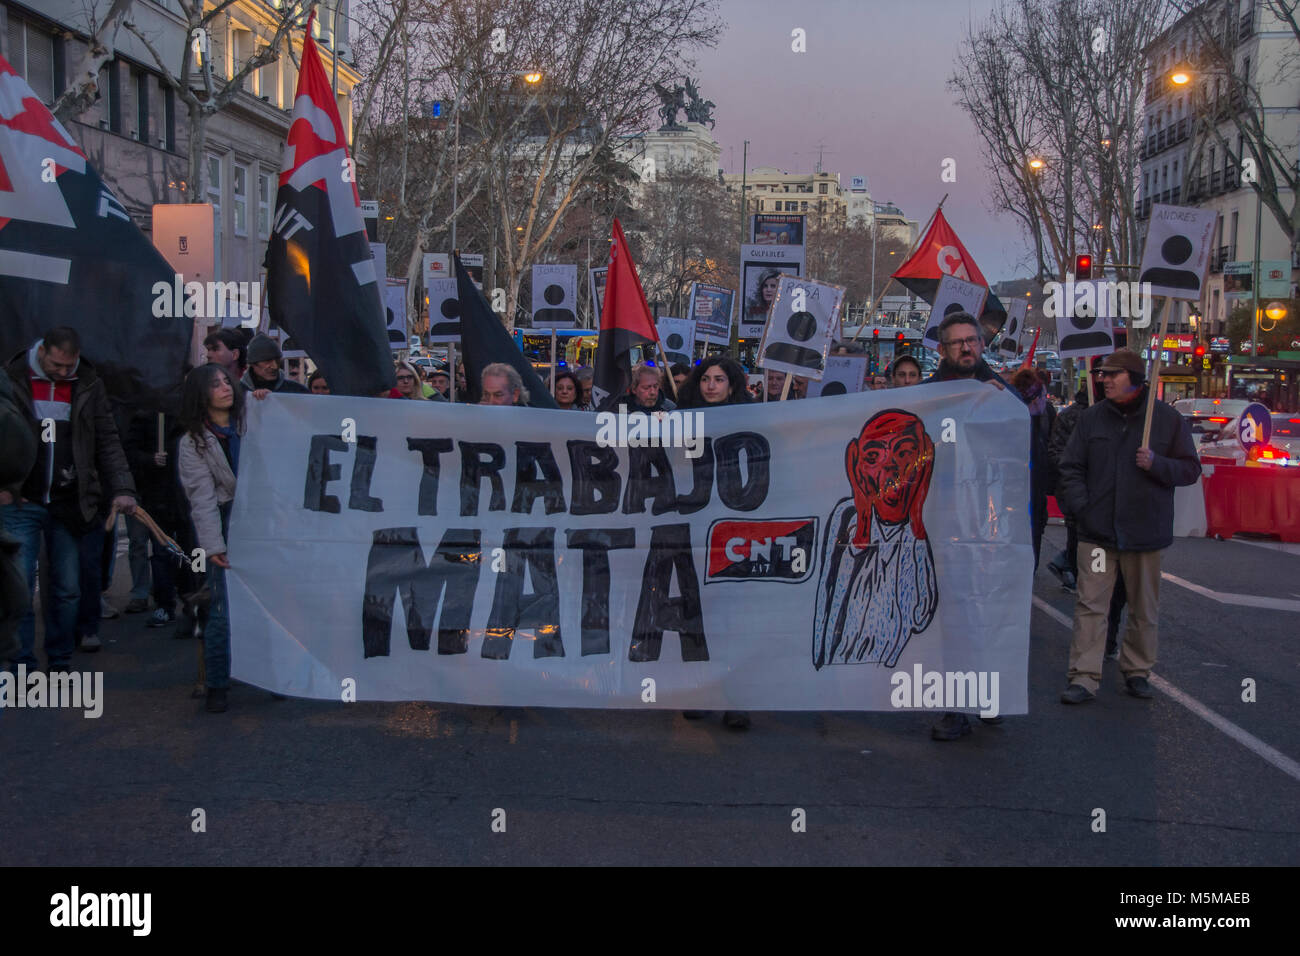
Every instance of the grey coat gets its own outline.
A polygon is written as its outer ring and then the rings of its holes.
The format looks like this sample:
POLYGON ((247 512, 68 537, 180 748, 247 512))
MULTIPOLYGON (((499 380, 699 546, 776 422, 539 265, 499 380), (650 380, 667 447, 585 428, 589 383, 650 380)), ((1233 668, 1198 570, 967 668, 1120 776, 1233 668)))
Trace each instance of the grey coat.
POLYGON ((205 430, 203 443, 199 443, 188 433, 180 438, 178 454, 178 471, 181 484, 190 505, 190 512, 199 545, 208 556, 227 552, 226 543, 223 536, 219 506, 233 500, 236 486, 236 479, 218 439, 211 433, 205 430))

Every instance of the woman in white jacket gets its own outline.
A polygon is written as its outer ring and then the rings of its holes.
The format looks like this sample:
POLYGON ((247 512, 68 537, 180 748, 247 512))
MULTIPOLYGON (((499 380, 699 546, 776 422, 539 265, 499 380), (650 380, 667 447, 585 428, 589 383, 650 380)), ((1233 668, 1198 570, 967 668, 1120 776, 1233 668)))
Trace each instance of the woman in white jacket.
POLYGON ((228 529, 231 505, 235 493, 241 435, 243 428, 243 390, 220 365, 210 364, 195 368, 184 380, 180 421, 185 430, 178 447, 178 470, 181 484, 187 497, 198 544, 204 553, 211 600, 204 636, 205 669, 207 690, 206 709, 215 714, 226 711, 230 666, 230 622, 224 571, 230 567, 225 539, 228 529))

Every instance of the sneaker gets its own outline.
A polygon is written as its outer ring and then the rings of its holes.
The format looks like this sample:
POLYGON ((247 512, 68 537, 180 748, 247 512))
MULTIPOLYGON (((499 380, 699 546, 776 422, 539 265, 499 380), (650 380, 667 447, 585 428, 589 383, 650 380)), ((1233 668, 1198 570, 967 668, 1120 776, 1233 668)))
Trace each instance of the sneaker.
POLYGON ((87 635, 82 638, 79 648, 82 652, 93 653, 100 651, 102 647, 101 641, 98 635, 87 635))
POLYGON ((120 616, 120 612, 110 604, 106 597, 101 596, 101 619, 114 619, 120 616))
POLYGON ((1093 700, 1096 695, 1081 685, 1072 683, 1067 688, 1060 696, 1061 702, 1065 704, 1079 704, 1093 700))
POLYGON ((931 735, 934 740, 940 741, 955 740, 971 733, 971 725, 968 717, 961 713, 946 713, 932 728, 931 735))
POLYGON ((1127 691, 1130 695, 1142 699, 1151 699, 1153 695, 1149 682, 1145 677, 1137 676, 1127 678, 1125 683, 1127 691))
POLYGON ((208 713, 224 713, 228 708, 228 689, 224 688, 208 688, 205 707, 208 713))
POLYGON ((146 626, 152 628, 157 628, 164 627, 174 622, 175 616, 171 611, 164 607, 159 607, 155 609, 146 622, 146 626))
POLYGON ((748 729, 751 725, 751 720, 748 712, 738 711, 726 711, 723 715, 723 724, 729 728, 736 729, 748 729))
POLYGON ((141 613, 147 611, 149 607, 149 602, 148 598, 131 598, 125 608, 125 613, 130 614, 141 613))

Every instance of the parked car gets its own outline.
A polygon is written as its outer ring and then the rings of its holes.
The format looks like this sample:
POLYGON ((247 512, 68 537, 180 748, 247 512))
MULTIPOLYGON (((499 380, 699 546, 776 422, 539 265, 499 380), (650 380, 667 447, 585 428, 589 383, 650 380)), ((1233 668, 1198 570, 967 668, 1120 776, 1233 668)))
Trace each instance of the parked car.
POLYGON ((1237 419, 1250 402, 1239 399, 1215 399, 1202 398, 1177 400, 1173 406, 1188 422, 1193 434, 1194 441, 1205 444, 1218 441, 1226 437, 1235 439, 1235 435, 1229 435, 1226 430, 1237 419))

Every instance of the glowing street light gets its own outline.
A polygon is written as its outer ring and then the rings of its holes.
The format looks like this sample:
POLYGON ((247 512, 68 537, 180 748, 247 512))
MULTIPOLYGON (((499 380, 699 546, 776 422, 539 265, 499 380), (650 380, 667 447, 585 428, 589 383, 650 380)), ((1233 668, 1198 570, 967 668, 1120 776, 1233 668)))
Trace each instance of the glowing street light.
POLYGON ((1286 316, 1287 312, 1287 308, 1283 303, 1275 301, 1270 303, 1265 310, 1265 315, 1274 322, 1278 322, 1286 316))
POLYGON ((1028 164, 1029 168, 1038 171, 1044 168, 1046 165, 1045 161, 1036 157, 1031 159, 1028 164))
POLYGON ((542 72, 533 71, 523 75, 523 79, 528 83, 534 85, 538 83, 542 80, 543 76, 542 72))

